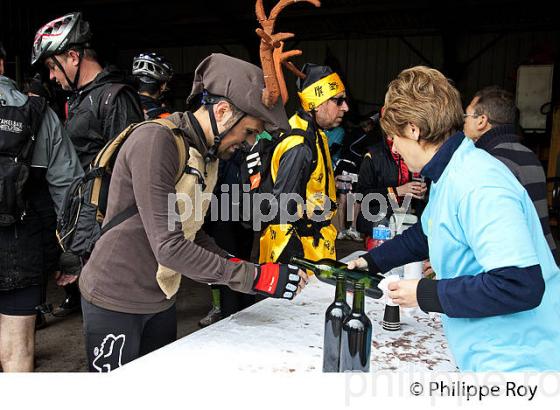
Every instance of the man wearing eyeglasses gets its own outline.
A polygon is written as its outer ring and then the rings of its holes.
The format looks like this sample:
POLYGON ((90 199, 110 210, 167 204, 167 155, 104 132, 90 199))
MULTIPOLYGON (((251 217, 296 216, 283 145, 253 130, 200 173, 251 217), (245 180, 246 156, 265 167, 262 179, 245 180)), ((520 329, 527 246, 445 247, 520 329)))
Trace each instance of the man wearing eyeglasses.
POLYGON ((477 92, 468 106, 464 115, 464 134, 475 142, 476 147, 484 150, 505 164, 526 189, 537 211, 543 230, 546 239, 557 264, 560 263, 560 257, 549 224, 546 181, 546 176, 541 163, 535 153, 528 148, 521 144, 516 128, 517 111, 513 95, 507 91, 496 86, 489 86, 477 92))
POLYGON ((336 259, 335 242, 337 232, 331 221, 336 211, 336 190, 327 136, 324 131, 339 126, 349 108, 346 99, 345 87, 340 78, 330 67, 311 64, 305 64, 302 69, 306 79, 297 79, 297 86, 301 107, 290 119, 291 132, 283 137, 273 151, 270 167, 272 193, 277 200, 281 194, 298 194, 302 201, 290 200, 283 209, 281 201, 277 217, 264 230, 260 239, 260 262, 289 261, 291 256, 301 256, 313 260, 319 260, 325 258, 336 259), (282 224, 281 213, 286 211, 290 215, 297 215, 298 220, 282 224))

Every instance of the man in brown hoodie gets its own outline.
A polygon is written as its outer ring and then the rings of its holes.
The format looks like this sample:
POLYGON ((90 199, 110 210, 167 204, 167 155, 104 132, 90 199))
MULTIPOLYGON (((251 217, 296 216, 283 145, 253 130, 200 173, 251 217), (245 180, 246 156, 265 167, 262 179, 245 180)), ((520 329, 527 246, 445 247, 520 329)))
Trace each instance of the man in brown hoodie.
MULTIPOLYGON (((136 205, 138 213, 108 231, 100 238, 80 277, 86 346, 90 371, 109 371, 176 340, 175 294, 179 288, 180 274, 201 282, 224 284, 235 290, 247 293, 255 292, 274 297, 291 299, 305 286, 307 279, 305 273, 290 265, 272 264, 257 265, 232 258, 199 229, 205 215, 188 215, 182 226, 175 218, 176 210, 169 207, 176 197, 176 176, 179 170, 179 156, 173 133, 161 125, 148 123, 136 129, 123 145, 114 166, 105 221, 109 221, 124 210, 136 205)), ((244 61, 214 53, 202 61, 197 69, 189 101, 202 103, 195 112, 174 113, 169 118, 183 133, 187 151, 188 165, 181 181, 181 193, 187 193, 192 200, 192 192, 205 193, 212 192, 216 180, 218 158, 227 159, 246 142, 252 143, 255 137, 265 129, 269 131, 290 129, 281 101, 270 110, 260 101, 264 83, 261 69, 244 61)), ((194 203, 191 214, 201 205, 194 203)))

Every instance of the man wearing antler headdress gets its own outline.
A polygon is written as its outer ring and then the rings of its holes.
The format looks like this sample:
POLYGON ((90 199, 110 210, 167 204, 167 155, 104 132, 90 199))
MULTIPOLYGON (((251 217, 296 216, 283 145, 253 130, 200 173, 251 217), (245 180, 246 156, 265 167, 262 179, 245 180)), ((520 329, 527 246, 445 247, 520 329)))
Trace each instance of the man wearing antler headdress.
MULTIPOLYGON (((260 52, 266 87, 263 93, 263 103, 268 106, 275 103, 280 95, 285 104, 288 97, 282 70, 283 65, 298 76, 297 85, 301 108, 290 120, 291 131, 283 136, 280 141, 274 143, 272 155, 269 162, 263 160, 262 172, 249 171, 252 190, 257 185, 260 192, 272 193, 280 205, 279 212, 263 231, 260 240, 260 262, 288 262, 290 257, 296 255, 315 260, 326 258, 336 259, 335 247, 336 229, 331 222, 336 210, 336 193, 331 160, 325 130, 339 126, 344 115, 348 110, 345 88, 338 74, 332 71, 330 67, 306 63, 300 72, 288 59, 302 53, 298 50, 284 51, 284 40, 294 37, 294 33, 274 33, 275 24, 280 12, 295 0, 279 0, 267 17, 262 0, 256 0, 256 14, 261 27, 255 30, 261 39, 260 52), (299 194, 298 200, 289 200, 283 207, 282 194, 299 194), (286 215, 299 216, 296 221, 285 223, 286 215)), ((321 6, 319 0, 303 0, 317 7, 321 6)), ((260 156, 258 151, 254 158, 260 156)))
POLYGON ((273 223, 266 228, 260 239, 260 261, 287 261, 292 255, 299 255, 314 260, 325 258, 336 258, 335 245, 336 229, 331 222, 336 210, 336 192, 331 160, 326 136, 324 130, 339 126, 348 108, 344 86, 338 74, 332 71, 330 67, 311 64, 305 64, 302 71, 306 78, 298 78, 297 85, 301 108, 290 120, 292 130, 276 147, 272 156, 270 173, 273 184, 272 192, 276 196, 281 193, 298 193, 305 201, 305 211, 292 209, 288 206, 288 212, 300 212, 301 217, 298 221, 288 224, 273 223))

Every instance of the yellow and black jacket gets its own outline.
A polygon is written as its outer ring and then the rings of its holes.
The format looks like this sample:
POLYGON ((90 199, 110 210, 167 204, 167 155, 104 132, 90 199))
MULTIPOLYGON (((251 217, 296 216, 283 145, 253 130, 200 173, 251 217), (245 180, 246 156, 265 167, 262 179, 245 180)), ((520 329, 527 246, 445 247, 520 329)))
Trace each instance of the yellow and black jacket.
POLYGON ((325 133, 316 127, 312 118, 308 113, 298 112, 290 119, 291 133, 283 136, 275 148, 270 163, 270 175, 273 194, 281 206, 280 194, 296 193, 306 200, 306 210, 292 202, 288 202, 286 208, 281 211, 300 216, 297 222, 281 224, 279 218, 275 218, 261 233, 259 263, 272 262, 288 262, 291 256, 301 256, 313 260, 317 260, 325 258, 336 259, 335 242, 337 232, 331 221, 336 211, 336 194, 332 164, 325 133))

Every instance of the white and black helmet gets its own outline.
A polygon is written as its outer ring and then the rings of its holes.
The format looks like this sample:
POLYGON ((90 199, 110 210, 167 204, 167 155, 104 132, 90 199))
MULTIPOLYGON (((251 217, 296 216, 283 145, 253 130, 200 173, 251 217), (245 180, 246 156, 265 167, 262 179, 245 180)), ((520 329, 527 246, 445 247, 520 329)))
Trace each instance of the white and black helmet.
POLYGON ((169 82, 173 76, 173 69, 168 61, 162 56, 156 53, 140 53, 132 61, 132 75, 136 77, 141 81, 148 83, 152 83, 156 82, 165 83, 169 82))
POLYGON ((53 20, 46 24, 38 30, 35 36, 33 44, 31 60, 32 65, 48 57, 62 53, 74 46, 86 46, 92 35, 88 22, 84 21, 80 12, 73 12, 53 20))
POLYGON ((173 69, 170 63, 162 56, 152 52, 153 53, 142 53, 134 57, 132 71, 133 76, 137 77, 140 81, 148 83, 160 83, 169 82, 173 75, 173 69))

